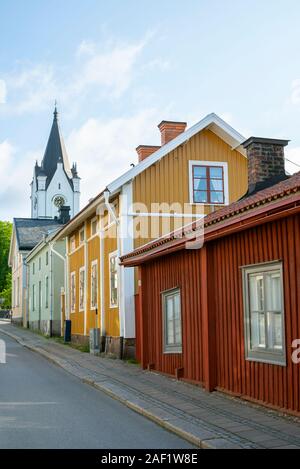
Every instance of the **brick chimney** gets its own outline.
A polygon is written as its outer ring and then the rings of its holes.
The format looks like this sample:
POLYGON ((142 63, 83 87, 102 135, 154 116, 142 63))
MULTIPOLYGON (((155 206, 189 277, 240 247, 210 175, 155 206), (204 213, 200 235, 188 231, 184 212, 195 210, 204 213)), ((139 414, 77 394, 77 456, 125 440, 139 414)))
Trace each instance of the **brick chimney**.
POLYGON ((160 148, 160 146, 143 145, 139 145, 136 149, 136 150, 138 154, 138 161, 140 162, 142 161, 160 148))
POLYGON ((161 145, 164 145, 175 138, 180 134, 184 132, 186 128, 187 124, 186 122, 179 122, 167 121, 163 120, 158 126, 159 129, 161 133, 161 145))
POLYGON ((247 150, 248 164, 248 194, 258 191, 275 184, 288 177, 285 172, 284 163, 284 147, 288 144, 288 140, 271 139, 267 138, 251 137, 243 143, 243 147, 247 150))

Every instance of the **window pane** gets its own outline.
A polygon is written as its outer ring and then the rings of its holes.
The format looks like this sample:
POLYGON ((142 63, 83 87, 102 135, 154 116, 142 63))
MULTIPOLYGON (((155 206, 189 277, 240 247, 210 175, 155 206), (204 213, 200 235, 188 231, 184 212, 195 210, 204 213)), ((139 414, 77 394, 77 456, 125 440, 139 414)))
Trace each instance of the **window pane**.
POLYGON ((194 191, 194 202, 201 203, 206 203, 207 201, 207 192, 205 191, 194 191))
POLYGON ((269 313, 268 316, 268 336, 269 348, 278 350, 282 350, 283 346, 282 329, 282 317, 281 313, 269 313))
POLYGON ((266 344, 265 335, 265 317, 264 313, 258 313, 256 312, 251 314, 251 326, 250 324, 251 332, 251 348, 265 348, 266 344))
POLYGON ((249 275, 249 282, 250 304, 250 311, 263 311, 264 309, 263 302, 264 304, 263 297, 263 277, 262 275, 258 275, 254 274, 256 275, 249 275))
POLYGON ((199 178, 205 178, 207 177, 206 172, 206 167, 204 166, 195 166, 194 165, 193 170, 194 177, 199 178))
POLYGON ((194 179, 194 190, 202 190, 206 191, 207 189, 207 180, 205 179, 194 179))
POLYGON ((223 192, 211 192, 210 195, 210 199, 211 203, 223 203, 224 201, 224 199, 223 192))
POLYGON ((214 178, 221 179, 223 178, 223 168, 219 167, 211 167, 209 168, 210 174, 210 178, 214 178))
POLYGON ((281 296, 281 290, 280 271, 276 272, 271 272, 267 274, 265 279, 266 283, 266 311, 281 311, 282 307, 281 296))
POLYGON ((210 190, 215 191, 223 191, 223 180, 221 179, 211 179, 210 182, 210 190))

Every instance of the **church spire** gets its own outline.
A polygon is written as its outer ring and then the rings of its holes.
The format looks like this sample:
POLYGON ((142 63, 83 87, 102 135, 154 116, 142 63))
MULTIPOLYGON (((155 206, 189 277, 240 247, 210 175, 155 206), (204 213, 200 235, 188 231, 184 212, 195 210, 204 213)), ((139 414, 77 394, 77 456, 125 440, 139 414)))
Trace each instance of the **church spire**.
POLYGON ((53 116, 54 114, 54 121, 57 121, 58 119, 57 103, 56 99, 55 101, 55 105, 54 110, 53 116))
POLYGON ((52 178, 56 171, 58 163, 62 163, 65 171, 71 183, 72 174, 70 168, 69 159, 65 147, 62 135, 61 134, 58 123, 58 117, 57 104, 55 100, 55 105, 53 115, 53 121, 47 145, 43 159, 41 165, 43 171, 47 177, 47 187, 52 179, 52 178))

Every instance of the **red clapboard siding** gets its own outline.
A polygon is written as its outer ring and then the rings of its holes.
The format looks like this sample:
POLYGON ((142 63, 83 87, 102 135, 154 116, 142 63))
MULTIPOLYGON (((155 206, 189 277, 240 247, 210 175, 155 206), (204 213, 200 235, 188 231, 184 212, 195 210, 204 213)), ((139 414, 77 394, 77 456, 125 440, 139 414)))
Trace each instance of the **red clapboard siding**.
POLYGON ((158 371, 174 375, 177 368, 183 368, 183 378, 203 384, 209 389, 217 388, 273 406, 300 413, 300 365, 293 364, 291 358, 292 351, 291 344, 294 339, 300 338, 300 215, 296 214, 224 237, 209 242, 200 250, 185 250, 155 259, 142 265, 140 269, 142 285, 142 307, 141 344, 144 368, 151 364, 158 371), (243 295, 241 266, 256 264, 274 260, 283 260, 283 272, 287 367, 245 360, 243 295), (163 326, 161 292, 175 287, 181 287, 183 346, 183 354, 163 354, 163 326))
POLYGON ((299 411, 300 383, 300 366, 292 363, 291 358, 292 350, 291 345, 293 340, 300 337, 300 216, 290 217, 221 239, 213 243, 210 247, 210 252, 213 257, 215 290, 217 299, 216 304, 217 325, 216 330, 217 358, 216 362, 217 372, 217 386, 225 390, 252 398, 274 406, 290 410, 299 411), (285 302, 285 319, 287 358, 287 366, 285 367, 248 361, 244 357, 244 337, 242 285, 242 275, 240 267, 244 265, 255 264, 274 260, 282 260, 285 302))
POLYGON ((176 368, 183 368, 183 377, 198 382, 203 382, 202 339, 200 312, 201 293, 200 284, 200 274, 199 251, 185 251, 153 262, 142 268, 143 311, 144 321, 144 327, 147 343, 147 362, 142 365, 146 366, 149 364, 154 365, 155 369, 165 373, 174 375, 176 368), (163 354, 163 324, 161 295, 163 291, 176 287, 181 287, 182 326, 183 338, 183 354, 163 354))

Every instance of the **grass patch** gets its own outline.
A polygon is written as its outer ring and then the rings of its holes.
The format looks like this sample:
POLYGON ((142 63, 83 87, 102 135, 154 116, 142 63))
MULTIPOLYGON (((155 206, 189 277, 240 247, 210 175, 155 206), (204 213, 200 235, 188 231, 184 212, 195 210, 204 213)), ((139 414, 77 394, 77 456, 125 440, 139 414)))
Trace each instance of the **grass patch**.
POLYGON ((65 345, 78 350, 84 353, 89 353, 90 351, 89 344, 78 344, 70 342, 65 342, 63 337, 52 337, 51 339, 60 344, 65 345))
POLYGON ((139 363, 136 359, 132 358, 130 358, 126 360, 125 359, 126 363, 135 365, 139 365, 139 363))

